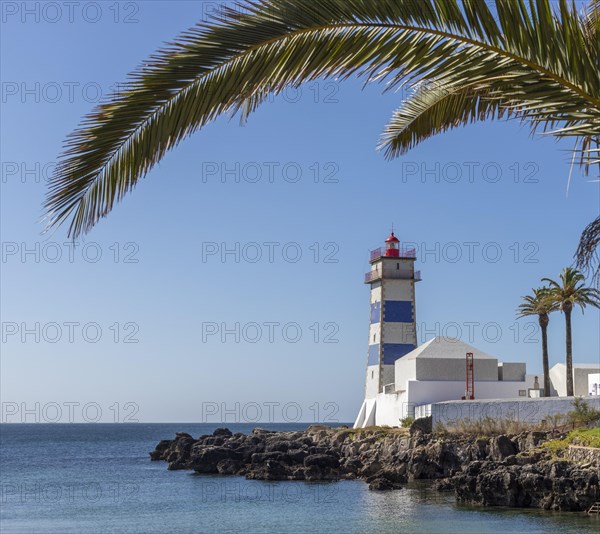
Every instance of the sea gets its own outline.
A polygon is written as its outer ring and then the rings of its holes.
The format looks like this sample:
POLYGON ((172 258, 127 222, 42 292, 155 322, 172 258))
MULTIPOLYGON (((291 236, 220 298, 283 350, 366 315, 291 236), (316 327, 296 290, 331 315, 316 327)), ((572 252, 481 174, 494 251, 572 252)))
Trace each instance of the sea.
MULTIPOLYGON (((486 508, 456 505, 452 494, 435 492, 428 482, 408 483, 400 491, 372 492, 364 481, 346 481, 323 483, 250 481, 242 477, 225 477, 195 474, 189 471, 168 471, 166 462, 150 462, 148 454, 160 440, 173 438, 176 431, 185 431, 194 436, 211 433, 217 426, 228 426, 232 432, 250 432, 255 425, 239 424, 0 424, 0 533, 178 533, 409 533, 478 534, 507 532, 512 533, 599 533, 600 521, 583 513, 558 513, 536 510, 486 508)), ((277 430, 299 430, 307 427, 302 424, 261 424, 262 428, 277 430)))

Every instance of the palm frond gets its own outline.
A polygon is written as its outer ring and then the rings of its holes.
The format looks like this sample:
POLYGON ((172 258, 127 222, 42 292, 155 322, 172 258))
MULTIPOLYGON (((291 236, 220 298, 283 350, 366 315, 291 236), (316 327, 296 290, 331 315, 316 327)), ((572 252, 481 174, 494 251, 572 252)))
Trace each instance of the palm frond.
POLYGON ((368 82, 383 82, 385 90, 393 90, 401 84, 433 80, 452 90, 452 94, 432 100, 421 92, 396 113, 384 135, 383 149, 392 156, 438 132, 477 119, 516 116, 557 137, 587 139, 600 133, 600 42, 590 38, 581 14, 565 0, 554 9, 549 0, 495 0, 492 11, 485 0, 263 0, 241 3, 209 23, 197 25, 149 58, 130 78, 125 91, 97 107, 66 141, 65 152, 51 180, 45 206, 50 227, 70 219, 69 234, 75 236, 90 230, 172 147, 223 113, 240 112, 245 119, 269 94, 319 78, 360 76, 368 82))
POLYGON ((399 108, 394 112, 381 137, 379 147, 385 151, 385 156, 389 159, 398 157, 433 135, 473 122, 494 118, 500 118, 511 113, 510 107, 501 94, 494 95, 488 88, 480 89, 477 83, 460 86, 445 84, 437 80, 419 85, 412 96, 399 108))
POLYGON ((521 297, 523 302, 517 307, 517 317, 521 318, 534 315, 546 317, 551 313, 559 309, 558 304, 553 297, 552 291, 547 287, 541 287, 536 289, 532 289, 532 293, 533 294, 521 297))
POLYGON ((594 221, 589 224, 584 230, 581 235, 578 247, 575 255, 576 259, 577 267, 587 272, 592 272, 593 276, 592 281, 600 288, 600 271, 599 267, 600 263, 600 217, 597 217, 594 221))
POLYGON ((598 308, 600 306, 600 291, 595 288, 585 286, 585 275, 580 271, 572 267, 566 267, 560 274, 560 283, 546 277, 541 280, 549 284, 549 296, 561 310, 570 310, 575 306, 579 306, 583 312, 587 305, 598 308))

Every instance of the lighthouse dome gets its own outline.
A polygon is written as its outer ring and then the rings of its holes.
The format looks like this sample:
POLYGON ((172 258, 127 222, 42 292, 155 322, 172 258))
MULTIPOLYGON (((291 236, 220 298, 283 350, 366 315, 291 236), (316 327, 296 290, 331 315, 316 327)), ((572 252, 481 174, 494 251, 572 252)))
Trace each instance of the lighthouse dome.
POLYGON ((390 236, 384 241, 387 243, 399 243, 399 239, 395 237, 394 232, 391 232, 390 236))

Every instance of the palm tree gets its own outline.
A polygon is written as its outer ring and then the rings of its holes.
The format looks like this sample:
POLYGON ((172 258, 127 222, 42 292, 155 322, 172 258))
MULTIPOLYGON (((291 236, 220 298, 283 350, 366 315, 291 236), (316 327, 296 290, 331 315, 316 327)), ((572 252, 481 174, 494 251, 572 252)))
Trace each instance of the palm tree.
POLYGON ((584 283, 585 279, 584 275, 579 271, 571 267, 566 267, 560 275, 560 283, 547 278, 541 280, 549 283, 549 296, 564 314, 566 326, 566 376, 567 396, 574 396, 573 380, 572 343, 571 314, 574 307, 578 305, 581 309, 583 313, 586 306, 589 305, 598 308, 600 307, 600 290, 593 288, 585 287, 584 283))
POLYGON ((549 314, 558 309, 558 305, 552 300, 548 287, 542 287, 537 289, 532 289, 533 295, 529 295, 522 297, 523 302, 517 308, 518 318, 529 316, 537 315, 541 331, 542 341, 542 354, 544 382, 544 396, 550 396, 549 358, 548 353, 547 330, 549 322, 549 314))
POLYGON ((318 0, 250 0, 231 8, 224 8, 211 22, 198 24, 146 60, 139 69, 133 72, 124 90, 96 108, 67 139, 65 151, 50 181, 45 207, 49 228, 70 219, 69 234, 75 237, 90 230, 173 146, 223 113, 240 112, 243 120, 269 96, 308 81, 334 77, 341 80, 356 75, 368 82, 385 82, 385 91, 408 85, 413 92, 393 114, 381 137, 380 147, 388 158, 397 157, 429 137, 464 124, 487 119, 514 118, 528 122, 534 132, 540 130, 572 141, 573 156, 585 171, 600 163, 600 0, 591 0, 586 13, 568 0, 318 0))

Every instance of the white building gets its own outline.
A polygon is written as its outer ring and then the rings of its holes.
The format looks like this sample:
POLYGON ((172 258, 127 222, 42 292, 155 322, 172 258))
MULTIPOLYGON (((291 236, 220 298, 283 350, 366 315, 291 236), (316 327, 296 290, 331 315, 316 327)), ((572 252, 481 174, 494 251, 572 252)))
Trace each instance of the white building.
POLYGON ((600 396, 600 373, 593 374, 588 374, 588 390, 590 396, 600 396))
POLYGON ((355 428, 376 425, 399 426, 401 418, 414 417, 416 408, 436 402, 461 399, 467 394, 467 369, 471 368, 475 399, 523 398, 538 396, 540 392, 537 377, 527 376, 525 363, 501 363, 495 358, 457 339, 437 337, 417 348, 416 338, 415 283, 420 281, 420 273, 414 270, 415 250, 401 250, 399 241, 392 233, 386 241, 386 250, 378 249, 371 253, 371 270, 365 275, 365 283, 370 284, 370 319, 365 398, 355 423, 355 428), (466 353, 473 354, 472 367, 467 366, 466 353))
MULTIPOLYGON (((594 375, 600 374, 600 362, 598 363, 573 363, 573 392, 575 396, 599 395, 598 386, 596 386, 596 393, 592 393, 593 383, 598 384, 599 380, 594 381, 594 375)), ((551 384, 553 389, 551 395, 566 396, 566 365, 562 363, 558 363, 551 368, 549 373, 551 384)))

